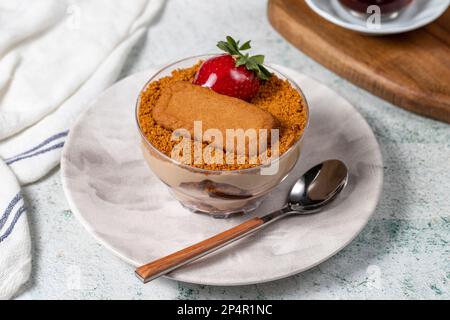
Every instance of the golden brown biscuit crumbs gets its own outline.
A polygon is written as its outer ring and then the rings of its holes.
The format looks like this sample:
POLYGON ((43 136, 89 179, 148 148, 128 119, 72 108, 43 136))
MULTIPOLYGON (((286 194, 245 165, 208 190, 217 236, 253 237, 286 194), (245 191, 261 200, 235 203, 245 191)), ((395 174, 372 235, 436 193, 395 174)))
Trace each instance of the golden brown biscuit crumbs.
MULTIPOLYGON (((280 79, 274 75, 269 80, 262 82, 260 89, 256 97, 252 99, 251 103, 266 111, 270 112, 278 121, 280 125, 279 150, 280 155, 286 152, 289 148, 302 134, 306 126, 307 116, 305 103, 297 90, 292 87, 289 81, 280 79)), ((178 81, 187 81, 192 82, 201 64, 201 60, 195 65, 189 68, 173 70, 172 74, 150 83, 141 94, 138 117, 139 124, 143 133, 150 143, 170 158, 172 149, 177 145, 178 141, 171 141, 172 131, 164 128, 156 123, 152 116, 152 111, 158 100, 163 89, 169 84, 178 81)), ((259 164, 252 164, 246 159, 245 164, 192 164, 192 166, 204 169, 213 170, 237 170, 255 167, 259 164)), ((204 146, 209 145, 205 142, 204 146)), ((270 147, 268 150, 270 156, 270 147)))

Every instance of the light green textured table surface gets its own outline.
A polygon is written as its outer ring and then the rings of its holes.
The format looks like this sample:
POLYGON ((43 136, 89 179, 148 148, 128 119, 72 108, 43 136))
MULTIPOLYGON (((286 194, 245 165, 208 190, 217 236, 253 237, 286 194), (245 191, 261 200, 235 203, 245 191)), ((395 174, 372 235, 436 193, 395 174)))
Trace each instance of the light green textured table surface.
POLYGON ((179 283, 165 279, 160 279, 143 286, 134 276, 133 269, 96 243, 75 219, 64 197, 58 169, 38 183, 25 188, 24 193, 30 209, 28 213, 33 241, 33 277, 19 295, 18 299, 59 299, 63 298, 86 299, 220 299, 227 298, 260 299, 324 299, 425 298, 450 299, 450 125, 420 117, 397 108, 340 78, 301 53, 278 35, 269 24, 266 17, 266 2, 261 0, 195 0, 170 0, 159 20, 153 23, 147 36, 131 55, 122 73, 122 77, 184 57, 207 52, 216 52, 215 43, 229 34, 244 40, 252 39, 255 52, 265 53, 268 62, 285 65, 317 79, 347 98, 365 117, 375 133, 383 152, 385 181, 382 197, 374 216, 362 233, 346 248, 324 263, 304 273, 278 281, 259 285, 236 287, 211 287, 179 283))

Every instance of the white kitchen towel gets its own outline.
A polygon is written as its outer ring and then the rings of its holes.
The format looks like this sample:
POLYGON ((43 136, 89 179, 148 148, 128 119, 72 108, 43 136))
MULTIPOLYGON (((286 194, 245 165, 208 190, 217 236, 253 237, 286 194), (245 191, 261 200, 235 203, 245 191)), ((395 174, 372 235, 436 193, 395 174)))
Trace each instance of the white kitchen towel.
POLYGON ((5 240, 0 240, 0 298, 8 298, 29 275, 30 243, 25 214, 18 186, 36 181, 47 173, 59 163, 60 154, 71 123, 93 99, 116 80, 131 49, 143 35, 164 4, 164 0, 42 0, 37 1, 21 0, 0 0, 0 220, 0 236, 5 235, 5 240))
POLYGON ((20 192, 20 187, 14 175, 7 165, 0 161, 0 177, 1 181, 0 196, 0 299, 9 299, 28 278, 31 270, 30 241, 25 205, 20 192))
POLYGON ((41 0, 37 1, 19 0, 0 0, 0 155, 11 168, 21 184, 33 182, 45 174, 58 163, 63 140, 72 121, 91 100, 117 79, 127 55, 146 30, 149 23, 160 9, 164 0, 41 0))

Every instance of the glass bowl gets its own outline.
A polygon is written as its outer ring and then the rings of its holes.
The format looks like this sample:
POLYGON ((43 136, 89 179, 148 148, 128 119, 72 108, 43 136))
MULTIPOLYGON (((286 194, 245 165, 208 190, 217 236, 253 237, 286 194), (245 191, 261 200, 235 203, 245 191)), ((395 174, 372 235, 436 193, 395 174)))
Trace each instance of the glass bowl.
POLYGON ((287 79, 300 94, 306 107, 307 119, 304 132, 299 138, 287 151, 277 158, 272 159, 269 163, 250 168, 238 170, 207 170, 187 165, 173 159, 160 151, 147 140, 140 126, 138 117, 139 113, 141 94, 147 87, 149 83, 166 76, 170 76, 173 70, 191 67, 200 60, 205 60, 214 55, 198 55, 200 56, 189 57, 168 65, 152 76, 140 92, 137 102, 135 111, 137 127, 141 136, 141 148, 145 159, 150 168, 159 179, 168 186, 172 193, 181 204, 192 211, 205 213, 217 218, 225 218, 235 213, 246 213, 255 209, 262 201, 292 170, 300 156, 303 137, 309 122, 309 112, 306 100, 301 90, 297 84, 270 66, 264 66, 281 79, 287 79))

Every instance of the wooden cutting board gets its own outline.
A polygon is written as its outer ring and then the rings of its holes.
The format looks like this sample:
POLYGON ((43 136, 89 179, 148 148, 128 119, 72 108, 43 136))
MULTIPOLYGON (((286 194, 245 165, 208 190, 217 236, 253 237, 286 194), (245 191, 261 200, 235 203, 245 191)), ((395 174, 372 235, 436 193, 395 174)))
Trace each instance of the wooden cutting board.
POLYGON ((388 36, 365 36, 332 24, 314 13, 303 0, 269 0, 268 13, 269 19, 274 28, 289 41, 306 54, 339 75, 400 107, 422 115, 450 123, 450 10, 433 23, 423 28, 408 33, 388 36))

